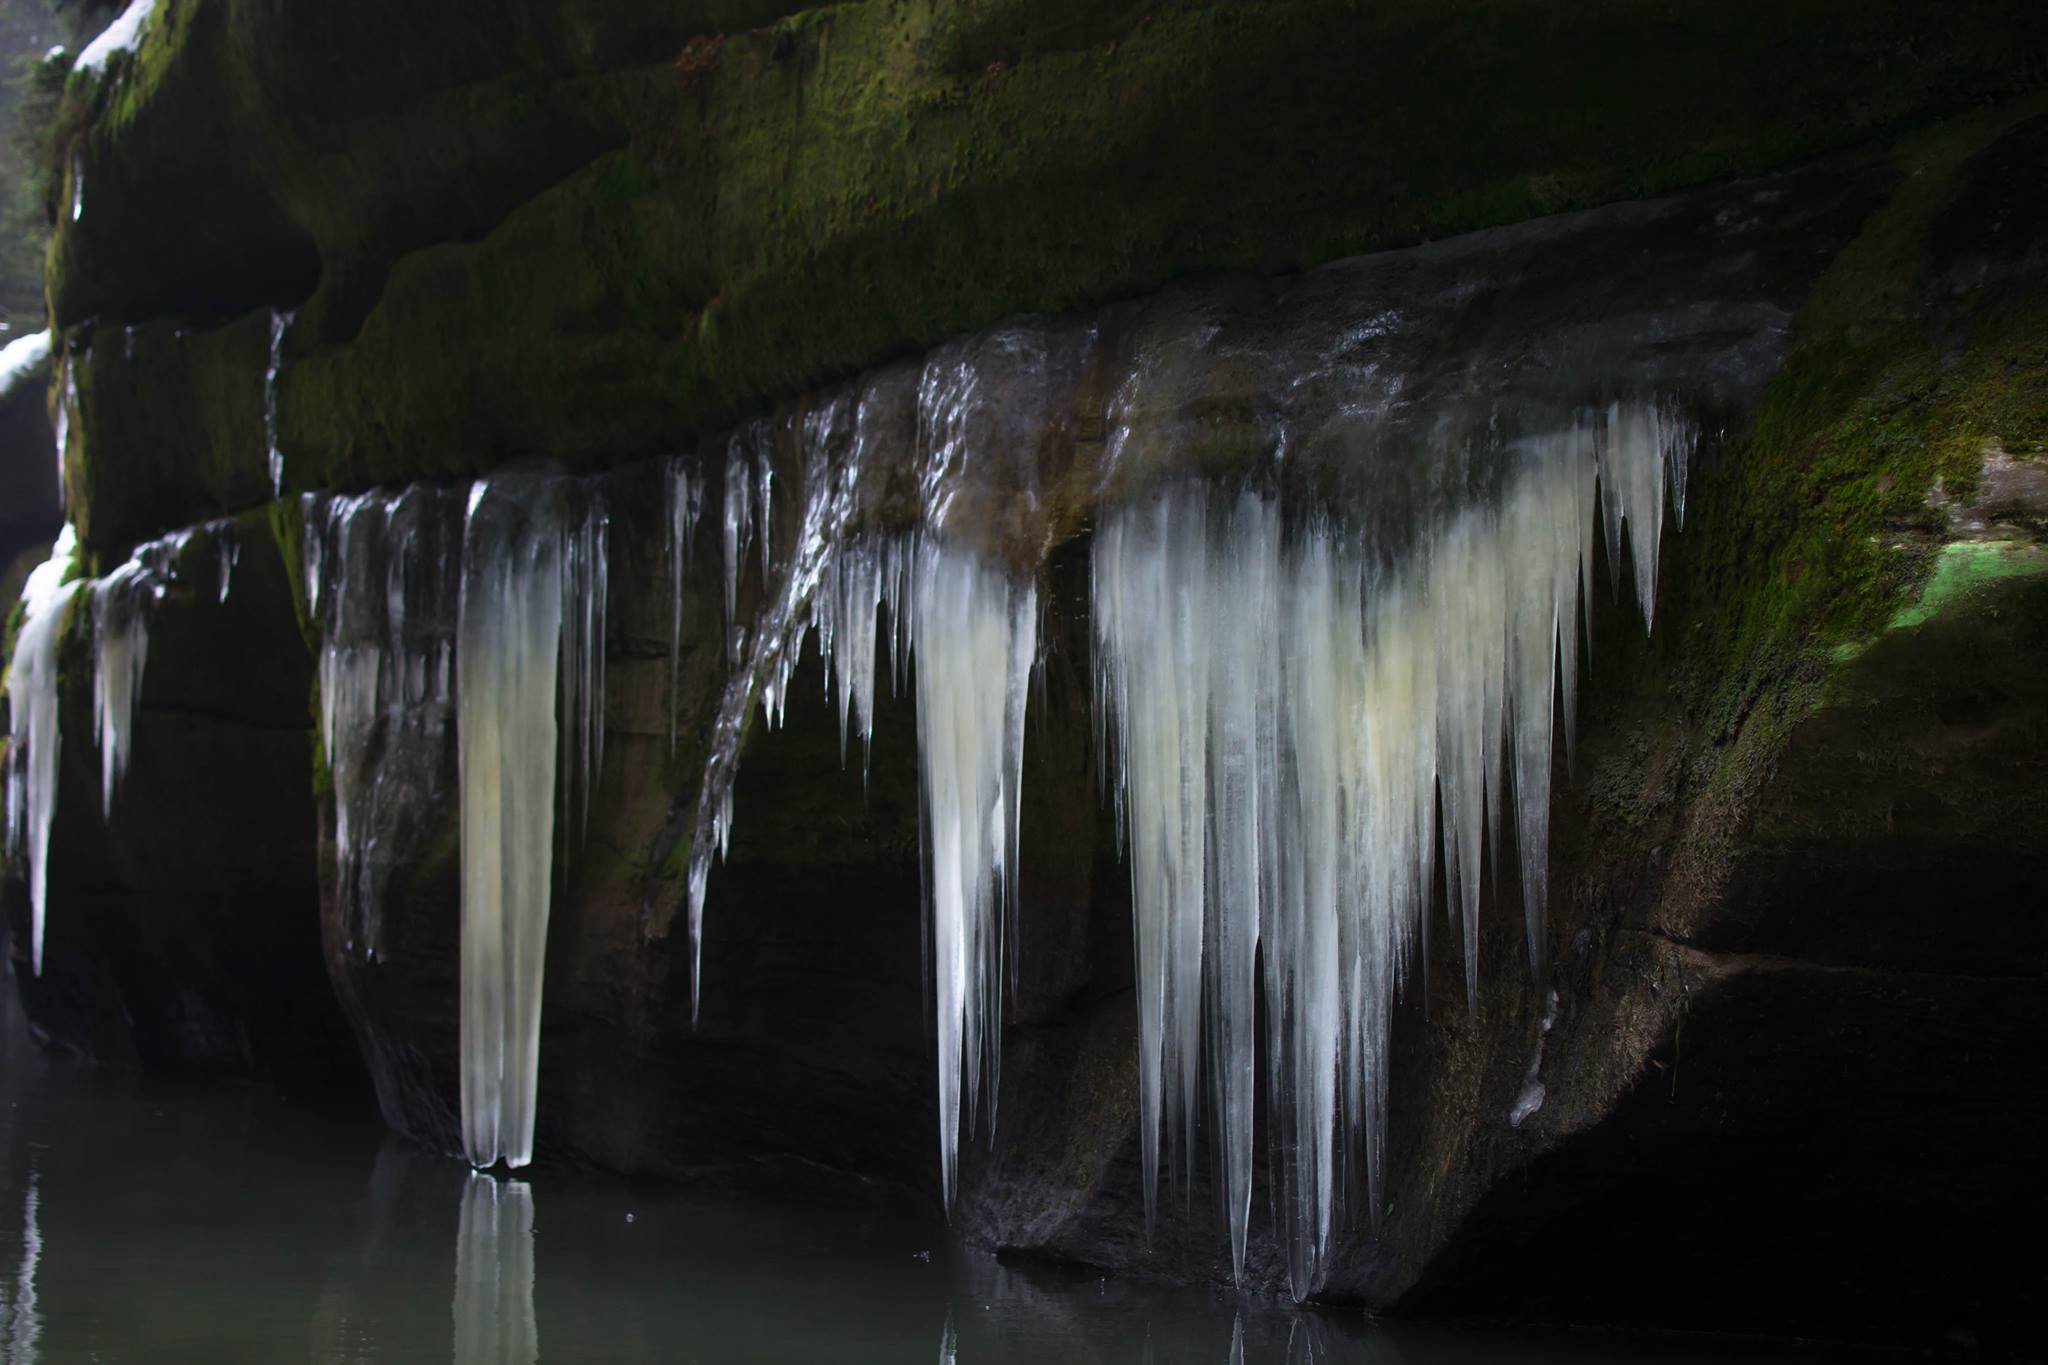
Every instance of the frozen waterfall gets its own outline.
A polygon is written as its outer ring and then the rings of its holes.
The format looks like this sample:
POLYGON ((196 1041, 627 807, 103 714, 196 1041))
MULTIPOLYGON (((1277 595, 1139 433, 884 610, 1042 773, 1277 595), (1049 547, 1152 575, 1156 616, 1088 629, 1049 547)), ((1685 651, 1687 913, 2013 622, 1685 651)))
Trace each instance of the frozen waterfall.
POLYGON ((76 530, 67 523, 53 547, 51 558, 31 572, 23 592, 24 618, 7 675, 11 730, 7 779, 8 849, 27 861, 31 903, 31 957, 34 973, 41 974, 47 908, 48 852, 57 799, 61 744, 58 654, 66 613, 82 581, 70 577, 77 561, 76 530))
POLYGON ((558 841, 558 791, 563 821, 579 823, 602 760, 607 521, 602 498, 567 481, 514 477, 480 480, 471 490, 464 532, 459 613, 458 725, 462 828, 461 1097, 465 1152, 473 1165, 523 1166, 532 1156, 546 935, 558 841))
MULTIPOLYGON (((1515 813, 1531 964, 1542 962, 1554 711, 1571 716, 1578 668, 1582 585, 1589 582, 1597 487, 1614 558, 1625 525, 1646 620, 1654 597, 1655 554, 1667 490, 1678 493, 1693 429, 1653 404, 1615 404, 1555 431, 1513 442, 1447 481, 1491 494, 1422 508, 1419 532, 1382 546, 1337 511, 1286 517, 1272 496, 1180 485, 1113 514, 1095 540, 1093 586, 1100 706, 1113 728, 1132 877, 1140 1039, 1140 1127, 1149 1213, 1168 1150, 1190 1160, 1198 1103, 1208 1103, 1235 1270, 1242 1277, 1251 1200, 1259 963, 1263 962, 1274 1180, 1296 1296, 1317 1287, 1347 1188, 1380 1206, 1391 1013, 1430 905, 1440 798, 1448 902, 1460 926, 1468 992, 1475 990, 1481 846, 1515 813)), ((1436 454, 1451 466, 1479 458, 1462 446, 1436 454)))

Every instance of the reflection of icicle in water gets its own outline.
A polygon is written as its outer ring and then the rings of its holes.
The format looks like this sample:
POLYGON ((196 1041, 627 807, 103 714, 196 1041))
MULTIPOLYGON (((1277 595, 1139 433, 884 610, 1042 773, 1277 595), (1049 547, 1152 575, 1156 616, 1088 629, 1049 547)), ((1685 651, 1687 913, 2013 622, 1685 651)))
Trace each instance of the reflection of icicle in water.
POLYGON ((102 759, 102 816, 110 818, 115 792, 125 775, 132 747, 135 710, 140 700, 148 650, 149 617, 175 580, 176 563, 193 535, 188 529, 138 547, 128 561, 94 585, 93 602, 95 653, 94 722, 102 759))
POLYGON ((532 1365, 539 1357, 534 1298, 533 1202, 528 1184, 472 1172, 463 1190, 458 1225, 453 1312, 455 1365, 532 1365))
POLYGON ((310 611, 322 637, 318 665, 322 740, 334 793, 337 896, 342 944, 371 961, 383 953, 381 911, 389 878, 419 851, 409 845, 448 799, 443 762, 453 719, 454 650, 461 504, 457 493, 416 486, 399 493, 326 498, 309 495, 303 500, 306 579, 310 611))
POLYGON ((562 481, 512 477, 479 481, 472 489, 464 534, 459 637, 459 736, 462 824, 461 1098, 466 1155, 480 1168, 502 1159, 515 1168, 531 1160, 546 933, 557 830, 556 794, 559 781, 565 822, 586 809, 601 757, 606 530, 603 502, 562 481))
POLYGON ((19 1265, 12 1284, 0 1283, 0 1360, 12 1365, 34 1365, 40 1357, 41 1320, 37 1283, 42 1247, 40 1220, 40 1172, 32 1169, 22 1196, 19 1265))
POLYGON ((31 954, 34 973, 40 976, 46 919, 49 845, 58 792, 60 750, 58 649, 67 608, 82 582, 68 579, 77 553, 75 529, 67 523, 55 543, 49 560, 32 571, 23 590, 24 618, 7 674, 11 733, 7 780, 7 845, 12 852, 27 859, 31 900, 31 954))
POLYGON ((1114 721, 1133 880, 1141 1060, 1141 1149, 1150 1206, 1164 1140, 1185 1147, 1193 1120, 1202 1020, 1234 1267, 1243 1273, 1252 1166, 1254 961, 1264 960, 1275 1171, 1296 1296, 1320 1283, 1347 1163, 1363 1154, 1363 1188, 1378 1207, 1392 1005, 1429 899, 1439 789, 1448 901, 1461 922, 1468 990, 1475 981, 1481 845, 1500 834, 1506 791, 1514 795, 1532 964, 1542 960, 1553 709, 1573 709, 1580 589, 1587 575, 1596 473, 1613 523, 1627 523, 1645 612, 1654 597, 1655 549, 1669 469, 1690 451, 1691 428, 1647 407, 1617 406, 1558 434, 1511 444, 1497 499, 1436 512, 1416 544, 1380 549, 1320 518, 1284 529, 1278 506, 1253 494, 1215 502, 1195 488, 1171 493, 1111 517, 1095 543, 1098 700, 1114 721))
POLYGON ((992 1124, 999 1073, 1001 1013, 1006 947, 1015 940, 1017 845, 1023 727, 1029 677, 1036 653, 1036 591, 970 553, 927 542, 917 553, 911 618, 916 677, 937 1030, 942 1187, 949 1206, 955 1190, 957 1145, 963 1124, 971 1127, 985 1085, 992 1124))

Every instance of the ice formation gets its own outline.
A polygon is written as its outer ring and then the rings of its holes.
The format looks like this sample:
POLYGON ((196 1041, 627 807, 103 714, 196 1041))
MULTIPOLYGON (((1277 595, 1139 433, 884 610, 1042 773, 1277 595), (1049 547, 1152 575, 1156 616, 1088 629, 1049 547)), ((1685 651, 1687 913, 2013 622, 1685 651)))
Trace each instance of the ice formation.
POLYGON ((1573 713, 1582 585, 1589 581, 1597 487, 1615 557, 1625 525, 1646 621, 1655 595, 1656 548, 1667 491, 1678 497, 1693 429, 1655 404, 1617 404, 1480 457, 1462 445, 1434 455, 1474 497, 1415 508, 1421 528, 1393 545, 1378 545, 1339 509, 1286 515, 1271 495, 1179 485, 1112 514, 1095 541, 1093 587, 1100 705, 1114 732, 1133 886, 1141 1062, 1141 1141, 1149 1213, 1168 1151, 1190 1160, 1197 1105, 1207 1098, 1235 1269, 1242 1276, 1252 1187, 1257 971, 1263 962, 1276 1196, 1298 1297, 1316 1288, 1347 1188, 1379 1205, 1391 1011, 1429 906, 1440 797, 1447 900, 1460 927, 1468 992, 1474 989, 1482 848, 1514 811, 1531 962, 1542 960, 1553 712, 1573 713))
POLYGON ((680 686, 683 593, 685 573, 692 553, 697 525, 701 517, 703 490, 701 473, 691 461, 678 456, 669 461, 664 472, 666 523, 666 560, 670 575, 671 608, 669 725, 671 751, 677 746, 677 711, 680 686))
POLYGON ((602 498, 568 481, 517 476, 480 480, 471 490, 464 532, 459 616, 458 723, 462 834, 461 1097, 465 1151, 474 1166, 526 1165, 532 1154, 546 934, 558 837, 557 797, 564 825, 584 812, 601 760, 608 522, 602 498))
POLYGON ((534 1296, 534 1223, 531 1190, 526 1183, 473 1172, 464 1186, 458 1224, 453 1308, 455 1365, 532 1365, 539 1358, 534 1296))
POLYGON ((957 1146, 963 1125, 971 1128, 984 1085, 992 1125, 999 1072, 1005 961, 1014 961, 1017 852, 1025 710, 1036 649, 1036 589, 972 553, 932 541, 918 546, 910 617, 916 665, 919 742, 937 1038, 942 1189, 949 1207, 955 1192, 957 1146))
POLYGON ((97 36, 81 52, 73 68, 74 73, 84 72, 102 74, 116 54, 132 54, 141 42, 144 28, 156 7, 157 0, 131 0, 130 4, 97 36))
POLYGON ((277 435, 277 392, 282 363, 283 342, 295 315, 292 311, 272 310, 269 331, 269 348, 264 385, 264 421, 268 468, 274 494, 282 495, 284 482, 284 462, 277 435))
POLYGON ((139 546, 128 561, 92 585, 95 652, 94 715, 102 766, 102 814, 110 819, 116 790, 125 775, 132 747, 135 711, 140 699, 148 652, 150 615, 175 579, 175 564, 194 534, 187 529, 139 546))
MULTIPOLYGON (((1036 655, 1038 598, 1033 583, 950 527, 948 511, 976 487, 964 466, 986 389, 933 377, 974 373, 972 366, 943 351, 918 374, 898 374, 828 396, 783 422, 757 422, 734 433, 723 455, 727 654, 733 663, 711 730, 691 859, 688 898, 694 964, 701 960, 703 909, 712 864, 724 855, 731 831, 732 793, 745 727, 757 704, 770 728, 782 724, 791 675, 813 630, 836 697, 843 761, 857 732, 865 755, 872 742, 883 606, 889 611, 892 678, 915 656, 940 1100, 941 1166, 950 1199, 959 1137, 985 1098, 992 1122, 1006 962, 1013 962, 1017 823, 1026 686, 1036 655), (884 472, 893 462, 918 468, 918 513, 912 525, 878 526, 894 508, 884 472), (785 553, 775 553, 769 510, 779 455, 794 476, 784 482, 800 512, 785 553), (740 592, 757 540, 763 600, 742 625, 740 592)), ((685 554, 673 510, 671 558, 685 554)))
POLYGON ((48 360, 51 347, 51 334, 46 330, 16 338, 0 349, 0 398, 8 397, 21 385, 30 381, 36 370, 48 360))
POLYGON ((445 755, 454 724, 454 663, 461 538, 461 493, 415 485, 395 494, 374 492, 344 497, 303 497, 304 565, 310 612, 321 637, 318 660, 321 736, 333 790, 340 937, 345 950, 367 961, 384 955, 381 913, 392 879, 413 852, 406 843, 452 795, 445 783, 445 755))
POLYGON ((76 530, 67 523, 54 546, 50 558, 31 573, 23 591, 24 617, 6 679, 11 712, 7 783, 8 849, 27 863, 31 907, 31 959, 35 975, 41 972, 47 906, 48 852, 58 793, 60 746, 58 653, 64 619, 82 580, 72 578, 77 553, 76 530))

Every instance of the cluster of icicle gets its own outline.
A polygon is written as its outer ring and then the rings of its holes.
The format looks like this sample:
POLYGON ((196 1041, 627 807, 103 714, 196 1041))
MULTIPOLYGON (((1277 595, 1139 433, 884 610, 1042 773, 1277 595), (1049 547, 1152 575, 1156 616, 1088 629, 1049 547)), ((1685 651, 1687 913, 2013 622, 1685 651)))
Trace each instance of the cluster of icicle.
POLYGON ((232 522, 220 521, 178 531, 138 546, 130 558, 101 580, 75 576, 79 556, 75 528, 66 524, 48 560, 32 572, 23 593, 24 621, 8 674, 11 739, 7 777, 7 848, 27 862, 31 895, 31 954, 34 971, 40 975, 47 908, 47 855, 58 795, 61 743, 58 658, 66 613, 74 597, 83 592, 92 606, 94 731, 101 757, 101 806, 103 818, 111 818, 115 796, 128 769, 148 650, 150 613, 178 579, 178 566, 194 536, 202 530, 216 549, 219 602, 226 603, 239 550, 232 522))
POLYGON ((321 636, 322 733, 334 786, 339 903, 344 945, 371 962, 386 950, 379 911, 391 876, 408 852, 390 843, 418 827, 446 796, 435 781, 452 721, 457 742, 461 820, 460 1080, 464 1152, 477 1167, 527 1164, 532 1152, 546 930, 561 853, 580 829, 601 764, 609 522, 603 497, 582 482, 538 475, 509 475, 479 481, 463 494, 416 485, 397 493, 304 498, 307 593, 321 636))
POLYGON ((1505 451, 1494 495, 1444 510, 1400 548, 1372 546, 1335 512, 1287 519, 1270 498, 1181 486, 1117 512, 1096 536, 1093 577, 1099 715, 1113 730, 1134 903, 1140 1046, 1142 1156, 1149 1218, 1164 1165, 1189 1161, 1203 1075, 1235 1270, 1242 1277, 1252 1190, 1257 972, 1263 962, 1275 1189, 1297 1297, 1318 1286, 1347 1190, 1379 1207, 1392 1005, 1426 924, 1440 837, 1450 906, 1461 932, 1467 993, 1476 989, 1481 847, 1514 813, 1531 965, 1543 955, 1553 710, 1570 726, 1579 667, 1581 591, 1591 572, 1597 495, 1615 566, 1626 526, 1643 619, 1649 623, 1666 487, 1680 511, 1692 428, 1649 405, 1617 405, 1505 451))
MULTIPOLYGON (((843 761, 853 732, 871 748, 883 605, 891 623, 891 676, 898 684, 914 654, 929 944, 934 997, 942 1177, 949 1203, 955 1188, 958 1144, 986 1100, 993 1121, 1006 962, 1014 967, 1018 821, 1027 684, 1037 655, 1038 600, 1034 584, 946 533, 942 499, 924 497, 920 525, 886 533, 874 531, 862 489, 882 466, 907 454, 889 439, 872 392, 836 394, 782 429, 762 421, 732 436, 723 466, 723 548, 728 679, 713 721, 702 783, 688 890, 695 999, 709 871, 729 846, 734 782, 745 728, 756 705, 771 728, 783 721, 791 675, 813 630, 837 699, 843 761), (770 457, 777 435, 788 436, 798 454, 794 550, 777 562, 770 537, 775 488, 770 457), (765 599, 745 625, 738 590, 756 544, 765 599)), ((945 415, 955 409, 929 376, 964 370, 958 361, 934 360, 919 391, 918 464, 927 474, 959 457, 945 415)), ((669 472, 670 559, 677 588, 703 498, 701 475, 680 459, 669 472)), ((679 658, 680 614, 673 619, 672 664, 679 658)))
POLYGON ((406 857, 387 835, 419 828, 451 796, 439 779, 454 717, 455 610, 459 583, 461 493, 414 485, 398 493, 303 497, 304 571, 310 610, 321 640, 317 663, 322 741, 334 796, 337 921, 343 948, 366 961, 385 955, 381 910, 391 878, 406 857))

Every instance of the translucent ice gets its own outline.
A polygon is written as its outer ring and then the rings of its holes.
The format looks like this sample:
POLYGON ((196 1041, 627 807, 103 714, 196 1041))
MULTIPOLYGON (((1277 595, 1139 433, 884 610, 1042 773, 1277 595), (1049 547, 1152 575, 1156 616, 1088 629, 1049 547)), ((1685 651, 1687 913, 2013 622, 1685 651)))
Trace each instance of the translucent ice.
POLYGON ((6 678, 11 712, 7 783, 8 847, 26 860, 31 900, 31 957, 34 973, 40 976, 47 911, 48 854, 57 798, 60 750, 58 651, 66 613, 82 582, 72 577, 77 552, 75 530, 66 524, 47 561, 31 572, 23 592, 24 618, 6 678))
POLYGON ((1204 1073, 1235 1269, 1243 1274, 1253 1166, 1255 964, 1263 962, 1274 1173, 1294 1292, 1303 1297, 1319 1284, 1347 1185, 1379 1204, 1392 1007, 1429 906, 1439 797, 1448 901, 1460 924, 1468 991, 1476 989, 1480 870, 1512 807, 1517 822, 1529 957, 1539 967, 1543 952, 1553 712, 1570 715, 1596 488, 1628 534, 1643 611, 1653 603, 1656 546, 1669 473, 1691 448, 1691 427, 1653 405, 1615 405, 1496 450, 1446 442, 1433 453, 1459 498, 1418 500, 1402 536, 1376 542, 1374 508, 1323 507, 1287 518, 1271 494, 1174 486, 1109 516, 1094 545, 1097 699, 1114 734, 1133 885, 1139 1019, 1141 1152, 1150 1209, 1166 1150, 1187 1150, 1204 1073))

